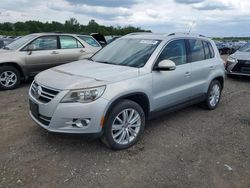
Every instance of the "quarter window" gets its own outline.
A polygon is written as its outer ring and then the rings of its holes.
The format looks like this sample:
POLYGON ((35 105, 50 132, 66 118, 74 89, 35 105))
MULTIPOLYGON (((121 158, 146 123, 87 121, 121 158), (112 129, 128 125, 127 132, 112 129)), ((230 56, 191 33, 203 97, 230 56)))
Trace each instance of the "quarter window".
POLYGON ((211 43, 208 43, 209 48, 211 56, 211 58, 214 58, 215 54, 212 46, 211 43))
POLYGON ((90 36, 79 35, 78 37, 83 40, 90 45, 94 47, 100 47, 100 45, 90 36))
POLYGON ((189 41, 190 51, 191 55, 190 53, 190 61, 193 62, 205 60, 205 55, 202 41, 201 40, 191 39, 189 40, 187 41, 189 41))
POLYGON ((73 37, 69 36, 59 36, 60 39, 61 49, 70 49, 79 48, 83 48, 83 47, 79 41, 73 37))
POLYGON ((205 53, 205 57, 206 59, 210 59, 211 57, 211 56, 209 48, 208 42, 203 41, 204 49, 205 53))
POLYGON ((161 61, 166 59, 171 60, 177 65, 181 65, 187 63, 187 57, 186 52, 185 41, 181 39, 182 40, 176 40, 169 43, 163 50, 158 59, 157 63, 159 63, 161 61))
POLYGON ((57 37, 55 36, 42 36, 44 37, 40 37, 35 40, 30 44, 33 45, 33 50, 52 50, 57 49, 57 37))

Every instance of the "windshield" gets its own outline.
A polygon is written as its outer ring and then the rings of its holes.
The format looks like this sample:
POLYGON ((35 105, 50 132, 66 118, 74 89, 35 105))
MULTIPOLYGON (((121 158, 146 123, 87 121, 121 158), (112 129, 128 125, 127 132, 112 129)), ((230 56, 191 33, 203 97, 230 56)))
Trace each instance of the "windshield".
POLYGON ((250 52, 250 43, 248 43, 244 45, 240 48, 239 49, 240 52, 250 52))
POLYGON ((12 50, 16 50, 22 46, 26 43, 30 41, 30 40, 36 36, 37 35, 27 35, 23 37, 21 37, 21 38, 14 41, 5 47, 5 49, 12 50))
POLYGON ((137 39, 125 38, 121 38, 111 43, 101 50, 94 55, 91 59, 94 61, 103 63, 121 65, 125 66, 138 67, 143 67, 146 63, 160 42, 159 40, 137 39))

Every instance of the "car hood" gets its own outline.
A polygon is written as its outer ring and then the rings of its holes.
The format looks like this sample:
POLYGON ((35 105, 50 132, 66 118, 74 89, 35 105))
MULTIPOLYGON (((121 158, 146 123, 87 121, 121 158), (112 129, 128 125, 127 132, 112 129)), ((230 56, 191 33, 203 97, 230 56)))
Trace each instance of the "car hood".
POLYGON ((236 51, 235 53, 231 55, 232 57, 237 59, 240 60, 250 60, 250 52, 244 52, 236 51))
POLYGON ((0 49, 0 57, 4 55, 4 56, 7 55, 5 56, 9 55, 13 55, 13 53, 17 52, 14 50, 10 50, 0 49))
POLYGON ((0 49, 0 63, 3 62, 15 62, 16 60, 16 58, 20 57, 20 54, 17 54, 19 53, 15 50, 8 50, 0 49))
POLYGON ((104 85, 109 83, 116 82, 135 77, 139 76, 139 69, 131 67, 115 65, 99 63, 87 60, 82 60, 56 67, 49 69, 38 74, 35 78, 36 81, 41 84, 50 87, 63 90, 72 89, 77 89, 93 87, 104 85))

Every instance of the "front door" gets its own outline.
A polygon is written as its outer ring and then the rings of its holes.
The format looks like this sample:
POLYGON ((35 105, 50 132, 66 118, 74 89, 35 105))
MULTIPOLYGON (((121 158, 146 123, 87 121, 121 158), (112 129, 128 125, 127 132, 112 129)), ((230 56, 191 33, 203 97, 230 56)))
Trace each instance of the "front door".
POLYGON ((32 51, 27 51, 26 56, 26 64, 31 76, 39 72, 57 65, 59 64, 59 60, 58 55, 59 57, 58 47, 57 36, 43 36, 36 39, 28 45, 32 45, 32 51))
POLYGON ((180 39, 169 42, 163 50, 160 55, 156 63, 156 67, 161 60, 167 59, 172 60, 176 65, 176 69, 169 71, 153 71, 153 86, 152 90, 153 96, 153 101, 152 110, 160 110, 165 108, 170 107, 188 100, 192 94, 191 91, 191 85, 190 81, 191 73, 191 67, 189 63, 187 63, 187 57, 185 41, 180 39))

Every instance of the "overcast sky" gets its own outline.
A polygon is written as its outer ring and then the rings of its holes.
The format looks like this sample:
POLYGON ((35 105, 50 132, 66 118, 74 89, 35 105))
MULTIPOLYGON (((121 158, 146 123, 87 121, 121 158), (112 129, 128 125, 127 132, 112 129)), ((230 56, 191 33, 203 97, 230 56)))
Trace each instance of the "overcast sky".
POLYGON ((208 36, 250 36, 250 0, 1 0, 0 5, 0 22, 13 22, 31 20, 38 20, 43 22, 48 21, 58 21, 64 23, 64 21, 72 17, 76 18, 81 24, 87 24, 90 19, 95 19, 99 24, 110 25, 118 25, 122 26, 129 25, 138 26, 144 29, 148 29, 158 33, 183 32, 187 32, 192 24, 193 27, 192 32, 199 33, 208 36))

